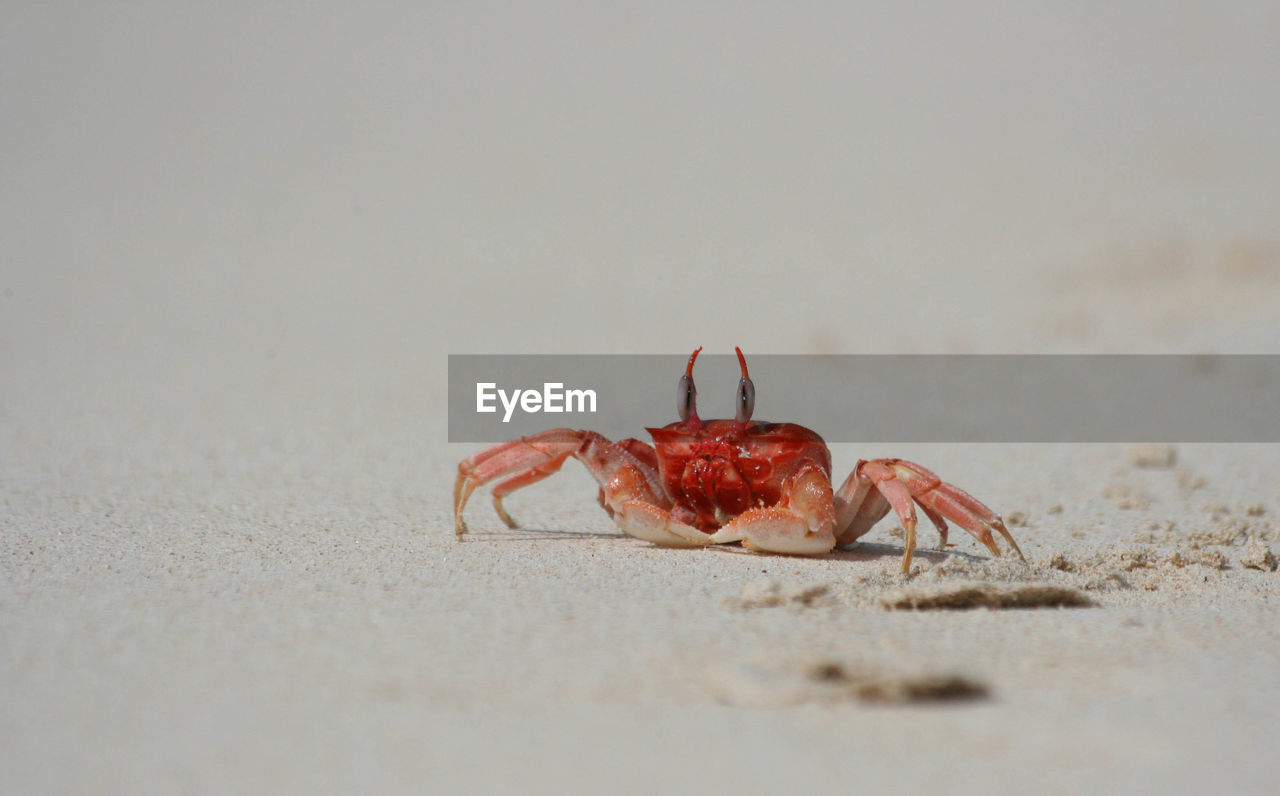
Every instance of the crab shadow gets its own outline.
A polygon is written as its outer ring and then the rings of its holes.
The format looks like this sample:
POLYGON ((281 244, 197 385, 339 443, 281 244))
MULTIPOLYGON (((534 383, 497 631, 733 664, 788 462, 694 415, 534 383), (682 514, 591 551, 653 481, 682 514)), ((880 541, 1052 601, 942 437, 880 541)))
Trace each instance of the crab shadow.
MULTIPOLYGON (((829 557, 842 560, 863 562, 891 557, 900 560, 905 551, 904 546, 870 542, 856 542, 851 545, 833 550, 829 557)), ((913 553, 913 559, 923 559, 935 564, 951 560, 961 560, 973 562, 983 562, 987 557, 958 550, 940 549, 933 547, 916 547, 913 553)))
MULTIPOLYGON (((624 541, 638 543, 639 547, 656 550, 672 549, 643 543, 622 533, 541 528, 519 528, 506 530, 470 531, 457 540, 469 543, 502 543, 579 540, 588 539, 624 541)), ((738 544, 710 545, 701 549, 718 554, 756 557, 767 556, 800 559, 821 559, 862 563, 890 559, 901 559, 905 550, 903 546, 876 542, 855 542, 820 556, 791 555, 750 550, 738 544)), ((950 560, 962 560, 976 563, 983 561, 984 557, 957 550, 940 550, 935 547, 917 547, 912 555, 915 560, 923 559, 935 564, 950 560)))
MULTIPOLYGON (((904 546, 872 542, 856 542, 819 556, 795 555, 756 551, 736 545, 716 545, 704 548, 722 554, 752 556, 778 556, 797 559, 807 559, 811 558, 862 563, 889 559, 900 560, 905 552, 904 546)), ((961 560, 973 562, 980 562, 986 559, 981 556, 957 550, 945 550, 917 547, 913 553, 913 560, 923 559, 935 564, 950 560, 961 560)))
POLYGON ((588 539, 621 539, 630 538, 620 533, 534 528, 519 528, 499 531, 469 531, 464 535, 457 538, 459 542, 471 543, 475 542, 492 543, 577 540, 588 539))

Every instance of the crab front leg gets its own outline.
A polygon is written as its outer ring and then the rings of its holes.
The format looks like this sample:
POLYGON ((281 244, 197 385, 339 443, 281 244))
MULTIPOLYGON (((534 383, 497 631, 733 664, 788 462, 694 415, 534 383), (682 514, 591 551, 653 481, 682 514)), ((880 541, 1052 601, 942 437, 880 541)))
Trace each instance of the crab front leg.
POLYGON ((759 551, 799 555, 817 555, 829 552, 837 544, 834 533, 836 518, 833 494, 829 477, 823 468, 814 462, 807 462, 784 484, 780 501, 774 506, 750 508, 710 536, 713 543, 741 541, 744 546, 759 551))
POLYGON ((849 544, 864 534, 892 508, 902 523, 905 534, 902 572, 907 575, 916 543, 916 502, 939 530, 943 547, 947 543, 947 518, 966 530, 998 557, 1002 554, 994 540, 993 531, 1003 536, 1020 558, 1024 558, 1017 544, 999 516, 975 498, 920 465, 901 459, 860 460, 835 496, 837 520, 837 544, 849 544))
POLYGON ((492 490, 495 509, 509 527, 516 527, 516 523, 504 509, 502 501, 507 494, 553 475, 571 456, 581 461, 601 486, 601 501, 624 533, 664 546, 697 546, 709 544, 709 536, 671 517, 670 502, 663 494, 655 465, 656 457, 636 439, 614 443, 595 432, 569 429, 555 429, 487 448, 460 463, 454 491, 455 530, 459 537, 469 530, 463 518, 465 507, 475 489, 495 480, 502 479, 492 490))

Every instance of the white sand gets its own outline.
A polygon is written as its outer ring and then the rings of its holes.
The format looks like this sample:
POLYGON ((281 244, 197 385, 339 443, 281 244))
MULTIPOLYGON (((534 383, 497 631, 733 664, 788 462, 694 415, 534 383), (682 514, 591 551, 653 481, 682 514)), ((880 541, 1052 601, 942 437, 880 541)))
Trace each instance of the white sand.
MULTIPOLYGON (((446 353, 545 352, 820 351, 1273 351, 1280 338, 1276 107, 1259 99, 1274 72, 1275 14, 1262 5, 1176 14, 1132 4, 1104 19, 1006 9, 944 17, 744 17, 733 11, 515 16, 431 6, 426 12, 133 12, 80 9, 3 11, 4 128, 0 250, 0 790, 7 792, 651 792, 655 789, 737 793, 837 789, 985 792, 1272 792, 1280 775, 1280 573, 1241 566, 1263 544, 1280 554, 1280 446, 1177 445, 1175 462, 1126 446, 837 446, 837 470, 874 455, 916 458, 1025 524, 1012 529, 1033 567, 993 561, 957 529, 951 556, 923 552, 909 584, 894 577, 902 549, 887 520, 857 548, 812 561, 725 550, 665 551, 619 535, 595 504, 592 482, 577 465, 507 502, 528 530, 506 531, 481 494, 468 512, 474 534, 454 540, 449 493, 457 461, 477 448, 443 442, 446 353), (880 602, 900 589, 935 590, 961 584, 1054 584, 1084 591, 1097 608, 891 613, 880 602), (987 687, 989 698, 954 703, 874 704, 858 699, 858 681, 957 675, 987 687), (743 605, 764 593, 780 605, 743 605)), ((659 406, 635 428, 670 419, 659 406)))

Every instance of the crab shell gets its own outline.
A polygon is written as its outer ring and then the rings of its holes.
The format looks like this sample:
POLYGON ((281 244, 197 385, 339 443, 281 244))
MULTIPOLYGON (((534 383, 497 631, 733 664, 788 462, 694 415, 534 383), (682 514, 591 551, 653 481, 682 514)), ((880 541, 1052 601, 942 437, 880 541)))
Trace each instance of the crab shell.
POLYGON ((815 463, 829 478, 832 457, 822 437, 812 430, 798 424, 754 421, 743 424, 733 420, 709 420, 695 428, 687 421, 646 429, 653 439, 662 489, 673 504, 672 514, 705 532, 711 532, 753 507, 773 506, 780 502, 785 482, 806 462, 815 463))

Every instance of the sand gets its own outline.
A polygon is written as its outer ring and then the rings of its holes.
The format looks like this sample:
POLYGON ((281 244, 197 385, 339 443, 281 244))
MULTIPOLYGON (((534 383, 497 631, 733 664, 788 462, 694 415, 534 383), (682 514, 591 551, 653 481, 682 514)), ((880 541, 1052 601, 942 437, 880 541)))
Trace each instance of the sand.
MULTIPOLYGON (((924 527, 911 578, 900 577, 901 531, 886 519, 854 547, 815 559, 757 555, 739 548, 662 550, 621 535, 595 503, 595 485, 576 464, 506 501, 522 529, 506 529, 482 494, 467 509, 472 534, 454 538, 450 494, 457 462, 479 447, 446 442, 444 381, 447 353, 683 353, 698 345, 721 352, 1273 352, 1280 337, 1274 105, 1243 88, 1274 72, 1274 14, 1264 5, 1181 13, 1131 3, 1096 19, 1054 7, 981 13, 740 16, 733 9, 537 15, 427 5, 421 10, 152 10, 40 9, 3 11, 5 106, 0 257, 0 789, 7 793, 337 792, 746 793, 857 788, 872 792, 1274 792, 1280 707, 1280 445, 834 445, 840 477, 861 457, 908 456, 972 492, 1006 516, 1028 562, 998 559, 957 529, 944 553, 924 527)), ((672 420, 662 405, 635 428, 672 420)))
POLYGON ((1276 450, 1183 446, 1179 458, 1206 473, 1207 486, 1183 497, 1172 471, 1133 470, 1123 446, 1064 448, 1042 457, 1038 446, 939 449, 930 463, 982 484, 995 505, 1024 507, 1029 519, 1014 531, 1032 563, 990 559, 976 542, 962 538, 948 554, 922 550, 910 580, 898 576, 901 548, 888 521, 856 547, 817 560, 755 555, 738 549, 657 549, 613 532, 581 470, 569 471, 510 501, 530 530, 507 530, 483 501, 472 511, 474 532, 458 542, 449 524, 450 446, 424 467, 413 444, 350 439, 348 446, 303 441, 300 434, 258 451, 206 449, 196 462, 152 450, 141 461, 88 450, 6 466, 3 603, 6 778, 20 790, 351 789, 473 788, 636 792, 661 785, 758 792, 790 783, 833 788, 848 779, 918 790, 944 779, 960 790, 1196 789, 1215 782, 1234 791, 1264 791, 1276 773, 1271 732, 1280 700, 1276 677, 1280 573, 1257 566, 1250 545, 1276 545, 1276 517, 1233 507, 1230 495, 1269 496, 1267 474, 1280 465, 1276 450), (1000 594, 1035 588, 1086 596, 1091 607, 1011 607, 1019 602, 980 600, 969 610, 886 610, 905 592, 927 599, 975 588, 1000 594), (1142 483, 1154 496, 1145 509, 1116 509, 1100 494, 1117 473, 1142 483), (1224 515, 1200 507, 1216 495, 1227 503, 1224 515), (1055 515, 1039 508, 1044 500, 1065 501, 1055 515), (1248 535, 1218 532, 1240 524, 1248 535))

